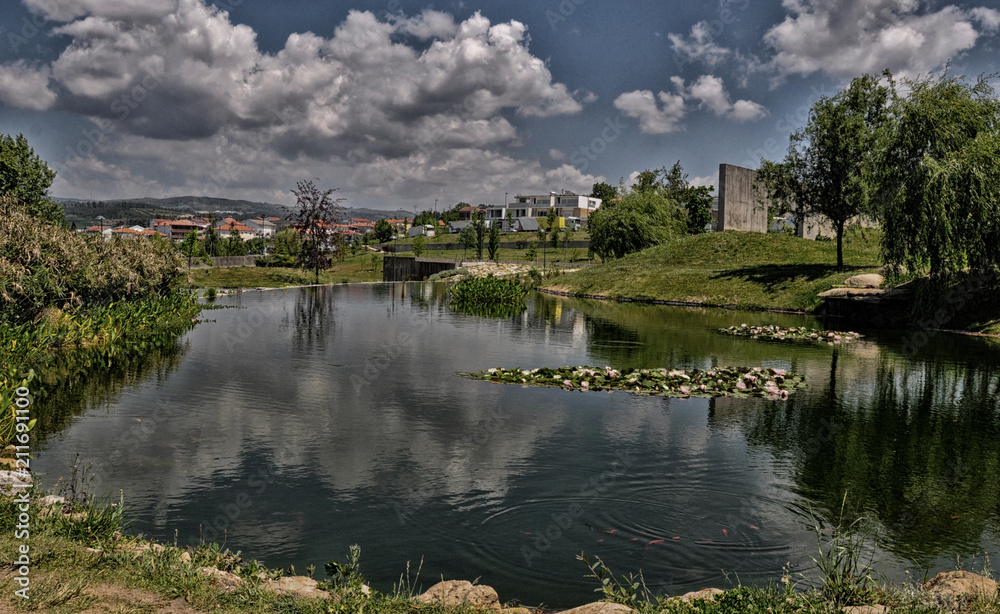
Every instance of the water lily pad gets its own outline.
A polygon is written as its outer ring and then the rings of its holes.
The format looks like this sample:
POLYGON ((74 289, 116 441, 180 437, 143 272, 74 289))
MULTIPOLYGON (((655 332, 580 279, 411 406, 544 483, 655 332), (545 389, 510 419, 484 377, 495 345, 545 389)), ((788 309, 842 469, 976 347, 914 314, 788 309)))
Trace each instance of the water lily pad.
POLYGON ((817 329, 812 329, 805 327, 780 327, 775 325, 761 326, 752 326, 745 324, 719 329, 719 333, 771 341, 817 343, 825 343, 829 345, 837 345, 849 343, 864 336, 858 333, 817 329))
POLYGON ((625 391, 637 394, 682 397, 706 397, 723 396, 786 399, 790 393, 806 385, 804 375, 777 369, 757 367, 718 367, 706 370, 654 369, 614 369, 610 367, 577 366, 573 367, 541 368, 530 370, 515 368, 493 368, 486 371, 456 373, 462 377, 493 382, 534 386, 558 387, 570 390, 593 391, 625 391))

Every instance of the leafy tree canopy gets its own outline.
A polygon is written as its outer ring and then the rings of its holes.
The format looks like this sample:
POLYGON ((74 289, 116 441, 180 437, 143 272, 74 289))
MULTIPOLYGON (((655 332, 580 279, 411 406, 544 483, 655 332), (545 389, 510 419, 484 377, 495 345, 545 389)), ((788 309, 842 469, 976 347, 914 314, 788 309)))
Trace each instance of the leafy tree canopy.
POLYGON ((63 221, 63 212, 61 207, 47 195, 56 174, 34 151, 22 133, 14 137, 0 133, 0 194, 8 194, 21 201, 29 214, 56 223, 63 221))

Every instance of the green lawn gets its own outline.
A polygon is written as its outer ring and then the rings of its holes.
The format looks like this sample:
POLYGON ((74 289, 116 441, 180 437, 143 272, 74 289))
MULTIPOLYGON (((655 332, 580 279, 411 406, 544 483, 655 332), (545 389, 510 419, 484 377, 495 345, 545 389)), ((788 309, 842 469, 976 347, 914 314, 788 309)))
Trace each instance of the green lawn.
MULTIPOLYGON (((190 269, 189 284, 191 288, 274 288, 292 286, 316 284, 314 272, 297 268, 275 267, 237 267, 219 268, 190 269)), ((359 252, 358 256, 347 256, 343 262, 335 262, 331 268, 319 273, 319 284, 327 284, 382 281, 381 253, 377 254, 378 262, 376 270, 373 270, 371 256, 374 252, 359 252)))
POLYGON ((812 311, 822 303, 817 295, 853 275, 878 271, 880 267, 877 230, 852 230, 845 241, 845 268, 836 268, 836 246, 834 242, 803 240, 784 234, 724 232, 689 236, 601 265, 565 275, 548 288, 579 295, 595 295, 619 299, 679 301, 730 306, 747 309, 780 309, 812 311))

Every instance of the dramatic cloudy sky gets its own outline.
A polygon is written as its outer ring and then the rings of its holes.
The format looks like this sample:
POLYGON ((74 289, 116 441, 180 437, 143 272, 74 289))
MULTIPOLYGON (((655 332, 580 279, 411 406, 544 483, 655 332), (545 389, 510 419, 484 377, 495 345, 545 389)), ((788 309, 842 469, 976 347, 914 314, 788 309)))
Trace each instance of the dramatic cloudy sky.
POLYGON ((616 3, 599 0, 447 0, 432 4, 407 0, 216 0, 3 0, 0 10, 0 133, 23 133, 58 173, 52 192, 56 196, 97 199, 196 194, 289 203, 296 180, 317 178, 321 187, 337 187, 350 205, 381 208, 450 206, 456 202, 503 202, 506 193, 588 192, 595 180, 616 183, 643 169, 681 163, 697 183, 715 184, 719 162, 747 165, 783 156, 789 132, 804 123, 809 106, 820 96, 833 94, 857 74, 885 70, 916 77, 950 66, 954 74, 1000 73, 1000 2, 991 0, 951 4, 934 0, 638 0, 616 3))

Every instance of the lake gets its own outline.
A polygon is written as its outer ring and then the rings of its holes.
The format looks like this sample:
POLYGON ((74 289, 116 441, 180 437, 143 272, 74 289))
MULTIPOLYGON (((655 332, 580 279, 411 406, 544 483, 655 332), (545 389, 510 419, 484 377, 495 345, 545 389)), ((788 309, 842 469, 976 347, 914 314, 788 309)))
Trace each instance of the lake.
POLYGON ((865 517, 878 569, 895 582, 953 566, 998 551, 1000 528, 1000 346, 996 340, 944 334, 860 331, 868 336, 849 346, 781 344, 720 335, 716 329, 740 323, 822 326, 807 316, 604 302, 531 294, 524 314, 496 320, 452 311, 442 284, 358 284, 249 293, 221 298, 174 347, 125 364, 95 369, 85 380, 63 385, 38 404, 36 478, 49 488, 68 475, 78 452, 81 467, 92 464, 92 491, 124 499, 135 519, 131 529, 166 543, 189 545, 215 540, 269 566, 316 566, 319 579, 328 560, 345 561, 351 543, 361 546, 361 572, 375 588, 389 591, 410 563, 425 588, 441 578, 476 580, 496 588, 502 600, 561 607, 595 601, 598 584, 575 555, 600 556, 615 573, 642 572, 648 587, 659 594, 780 580, 786 570, 796 581, 815 577, 816 536, 810 514, 827 527, 839 520, 846 493, 844 524, 865 517), (455 377, 458 371, 565 365, 692 368, 761 365, 806 373, 809 385, 785 401, 761 399, 683 399, 499 385, 455 377))

